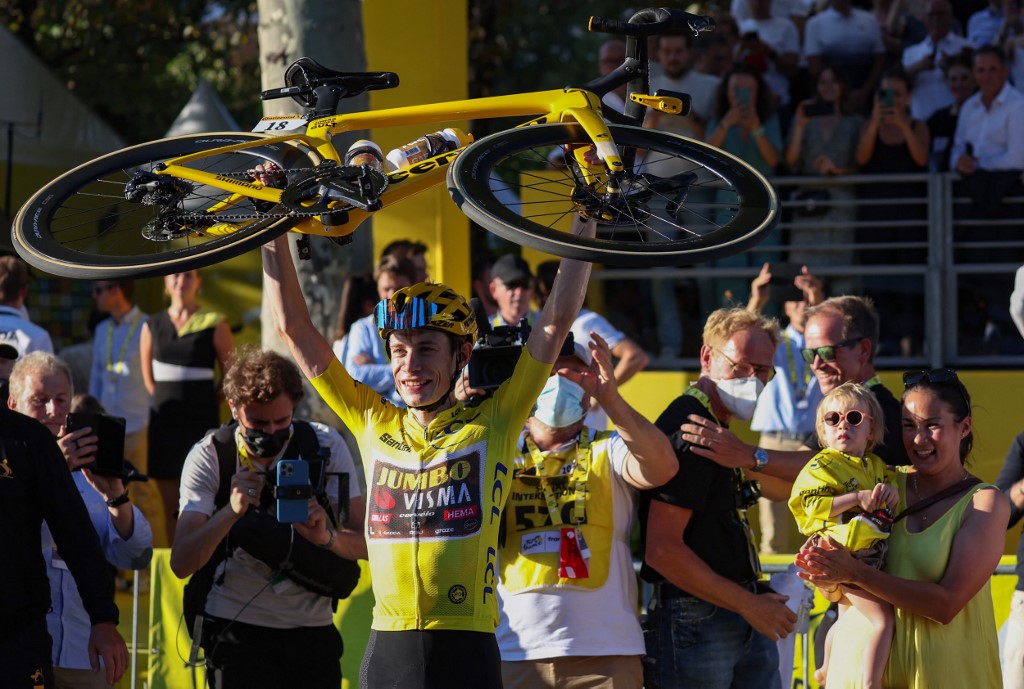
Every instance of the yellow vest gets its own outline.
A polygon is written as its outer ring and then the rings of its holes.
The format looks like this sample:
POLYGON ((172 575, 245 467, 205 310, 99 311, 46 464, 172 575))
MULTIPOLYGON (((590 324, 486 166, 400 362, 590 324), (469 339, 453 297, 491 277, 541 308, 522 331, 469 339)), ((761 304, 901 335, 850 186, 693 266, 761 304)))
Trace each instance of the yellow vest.
POLYGON ((600 588, 607 579, 615 530, 612 496, 612 469, 608 453, 612 432, 600 430, 591 442, 581 436, 581 442, 564 452, 542 453, 544 467, 538 472, 538 453, 527 452, 518 457, 503 521, 503 539, 499 551, 499 569, 503 587, 511 593, 554 587, 600 588), (560 555, 567 539, 575 538, 580 544, 586 565, 586 576, 559 576, 560 555))

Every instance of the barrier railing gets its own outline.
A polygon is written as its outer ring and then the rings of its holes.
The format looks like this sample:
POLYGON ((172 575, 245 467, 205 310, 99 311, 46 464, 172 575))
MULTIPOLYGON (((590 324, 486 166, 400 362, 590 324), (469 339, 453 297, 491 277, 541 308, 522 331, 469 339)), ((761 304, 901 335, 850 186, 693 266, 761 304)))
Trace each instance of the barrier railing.
POLYGON ((601 310, 618 327, 653 352, 663 351, 675 321, 682 350, 656 359, 658 368, 696 369, 703 316, 726 303, 746 304, 750 283, 765 262, 803 263, 825 280, 828 295, 851 293, 873 296, 880 313, 882 336, 876 362, 881 369, 947 365, 997 367, 1024 367, 1024 343, 1009 316, 1008 303, 1015 271, 1024 261, 1024 202, 1021 196, 1007 196, 996 205, 979 208, 958 182, 956 174, 921 174, 901 175, 854 175, 832 178, 789 176, 772 179, 782 201, 782 222, 763 243, 742 255, 700 266, 646 270, 604 269, 594 271, 593 280, 604 287, 601 310), (637 303, 654 303, 654 310, 636 309, 637 303))

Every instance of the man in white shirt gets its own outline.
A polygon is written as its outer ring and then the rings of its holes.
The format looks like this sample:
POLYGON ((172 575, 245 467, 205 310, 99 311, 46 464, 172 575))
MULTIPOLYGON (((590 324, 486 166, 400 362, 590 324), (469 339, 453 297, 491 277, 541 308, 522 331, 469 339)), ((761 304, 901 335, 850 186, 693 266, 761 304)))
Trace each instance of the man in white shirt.
POLYGON ((24 314, 24 304, 27 296, 29 283, 27 266, 22 260, 14 256, 0 256, 0 341, 8 344, 15 348, 21 356, 37 350, 53 353, 52 341, 46 330, 28 320, 24 314))
POLYGON ((857 109, 868 104, 884 68, 885 50, 878 22, 870 12, 852 7, 851 0, 831 0, 830 7, 807 20, 804 36, 804 56, 811 74, 816 75, 825 63, 834 64, 843 74, 850 85, 852 102, 857 109))
POLYGON ((799 32, 795 24, 787 17, 774 15, 774 7, 785 0, 749 0, 751 17, 738 22, 741 37, 754 33, 762 44, 767 47, 768 64, 764 76, 766 82, 778 98, 778 104, 783 107, 789 103, 790 78, 796 73, 801 48, 799 32))
POLYGON ((953 9, 949 0, 930 0, 926 5, 926 23, 929 38, 908 48, 903 52, 902 63, 913 82, 913 89, 911 101, 911 113, 913 118, 922 121, 927 120, 935 111, 952 105, 954 97, 945 81, 942 66, 943 58, 958 54, 965 48, 975 48, 970 41, 953 33, 953 9))
POLYGON ((1004 53, 995 46, 986 46, 978 50, 974 58, 974 74, 979 90, 963 104, 958 121, 950 160, 954 169, 964 175, 970 175, 979 170, 993 171, 1002 170, 1024 170, 1024 108, 1024 96, 1008 83, 1009 70, 1004 53))

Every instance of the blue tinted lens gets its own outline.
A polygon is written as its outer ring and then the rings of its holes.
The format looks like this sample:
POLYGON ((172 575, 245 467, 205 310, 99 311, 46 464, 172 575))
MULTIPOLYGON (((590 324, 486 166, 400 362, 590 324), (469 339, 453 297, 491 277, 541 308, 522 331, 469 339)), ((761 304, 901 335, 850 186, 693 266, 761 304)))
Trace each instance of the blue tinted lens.
POLYGON ((424 327, 429 325, 438 312, 438 306, 421 298, 413 298, 408 300, 400 311, 396 309, 393 303, 389 300, 381 300, 375 307, 375 324, 379 329, 390 330, 401 330, 424 327))

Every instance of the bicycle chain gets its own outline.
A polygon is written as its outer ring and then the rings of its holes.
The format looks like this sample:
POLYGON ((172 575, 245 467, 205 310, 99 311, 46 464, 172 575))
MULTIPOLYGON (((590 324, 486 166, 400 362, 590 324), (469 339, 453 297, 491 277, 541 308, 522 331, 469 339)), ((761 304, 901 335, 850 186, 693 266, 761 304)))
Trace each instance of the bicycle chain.
MULTIPOLYGON (((315 212, 296 210, 290 210, 286 212, 277 213, 255 210, 250 213, 238 214, 219 213, 215 215, 210 215, 203 212, 192 212, 182 210, 173 212, 177 217, 199 221, 211 221, 215 224, 238 221, 245 222, 276 218, 309 218, 321 215, 319 211, 315 212)), ((312 168, 289 168, 286 172, 290 174, 301 175, 323 172, 323 168, 314 167, 312 168)), ((245 172, 226 172, 217 174, 227 177, 234 177, 251 180, 252 176, 245 172)))

